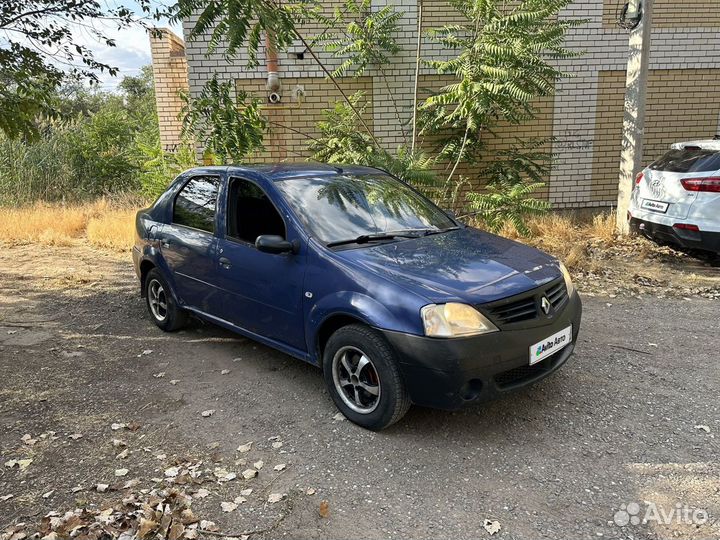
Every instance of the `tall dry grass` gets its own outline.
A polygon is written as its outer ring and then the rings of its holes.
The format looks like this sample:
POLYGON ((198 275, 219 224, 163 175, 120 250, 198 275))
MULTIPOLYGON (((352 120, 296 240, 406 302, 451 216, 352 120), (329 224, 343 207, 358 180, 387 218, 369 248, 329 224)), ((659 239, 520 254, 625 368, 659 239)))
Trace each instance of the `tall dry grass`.
MULTIPOLYGON (((146 201, 137 199, 109 200, 101 199, 95 202, 82 205, 70 206, 39 204, 18 208, 0 208, 0 241, 11 243, 35 243, 66 246, 82 240, 100 248, 122 251, 130 249, 134 242, 134 217, 137 209, 146 205, 146 201)), ((617 240, 615 229, 615 213, 601 213, 590 219, 571 214, 550 213, 539 217, 530 218, 527 223, 533 235, 529 238, 522 238, 510 225, 501 230, 501 235, 529 243, 558 257, 571 269, 587 269, 592 263, 588 250, 593 243, 610 248, 617 240)))
POLYGON ((569 269, 589 269, 593 264, 588 251, 591 244, 598 244, 604 247, 611 247, 617 241, 616 228, 616 212, 605 212, 590 218, 584 217, 571 213, 562 214, 558 213, 552 213, 528 219, 528 226, 532 234, 529 238, 522 238, 510 224, 501 231, 501 235, 529 243, 554 255, 564 262, 569 269))
POLYGON ((37 243, 45 245, 68 246, 80 241, 84 240, 97 247, 121 251, 130 249, 134 242, 134 217, 137 210, 144 203, 130 200, 111 201, 101 199, 92 203, 68 206, 42 203, 16 208, 0 207, 0 241, 12 244, 23 243, 37 243))

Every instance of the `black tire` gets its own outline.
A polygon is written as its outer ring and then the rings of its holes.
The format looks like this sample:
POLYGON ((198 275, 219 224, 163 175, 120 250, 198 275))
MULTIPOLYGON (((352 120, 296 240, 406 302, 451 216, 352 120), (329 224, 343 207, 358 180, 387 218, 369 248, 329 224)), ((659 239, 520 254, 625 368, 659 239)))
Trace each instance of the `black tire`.
POLYGON ((401 419, 409 409, 411 402, 399 371, 395 354, 391 347, 380 333, 366 325, 354 324, 341 328, 332 334, 326 345, 323 355, 323 374, 330 394, 338 409, 352 422, 370 430, 379 431, 391 425, 401 419), (356 384, 352 383, 353 371, 349 371, 343 367, 349 363, 351 368, 356 369, 360 362, 361 354, 370 360, 363 363, 365 367, 357 370, 355 377, 356 384), (356 397, 360 397, 362 407, 367 405, 367 410, 363 413, 350 407, 358 407, 356 397), (377 397, 363 390, 368 387, 378 392, 377 397), (347 391, 344 397, 340 395, 344 387, 347 391), (339 381, 336 385, 336 372, 339 381), (343 364, 343 356, 347 363, 343 364))
POLYGON ((172 290, 160 271, 154 267, 148 273, 145 279, 145 295, 147 308, 151 318, 160 329, 167 332, 171 332, 176 331, 182 328, 187 324, 188 316, 187 312, 178 307, 172 290), (160 309, 157 304, 153 307, 153 302, 158 300, 158 291, 162 290, 160 300, 164 299, 164 309, 160 309), (160 289, 155 288, 159 285, 160 289))

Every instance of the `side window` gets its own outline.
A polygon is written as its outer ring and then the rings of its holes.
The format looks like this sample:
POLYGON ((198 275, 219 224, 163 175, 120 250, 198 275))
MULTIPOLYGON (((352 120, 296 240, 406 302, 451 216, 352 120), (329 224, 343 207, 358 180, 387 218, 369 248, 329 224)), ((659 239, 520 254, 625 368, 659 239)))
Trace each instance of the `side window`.
POLYGON ((173 213, 173 223, 210 232, 214 232, 216 208, 219 186, 219 178, 210 176, 192 178, 176 196, 173 213))
POLYGON ((258 236, 265 235, 276 235, 285 238, 286 234, 284 221, 270 200, 260 187, 254 183, 246 180, 235 178, 231 180, 228 199, 227 233, 230 237, 254 244, 258 236))

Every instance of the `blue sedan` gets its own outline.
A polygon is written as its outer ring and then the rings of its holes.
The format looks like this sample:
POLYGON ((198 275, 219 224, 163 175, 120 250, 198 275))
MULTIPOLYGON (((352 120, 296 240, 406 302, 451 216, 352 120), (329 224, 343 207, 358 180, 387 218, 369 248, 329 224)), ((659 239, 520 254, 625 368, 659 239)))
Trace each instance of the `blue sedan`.
POLYGON ((337 407, 351 422, 378 431, 401 419, 412 403, 443 409, 455 409, 501 395, 540 380, 561 367, 572 354, 580 326, 581 301, 563 264, 531 247, 463 225, 406 184, 380 170, 367 167, 308 165, 194 168, 180 175, 151 207, 137 213, 134 264, 151 317, 164 332, 180 329, 192 314, 322 368, 326 384, 337 407))

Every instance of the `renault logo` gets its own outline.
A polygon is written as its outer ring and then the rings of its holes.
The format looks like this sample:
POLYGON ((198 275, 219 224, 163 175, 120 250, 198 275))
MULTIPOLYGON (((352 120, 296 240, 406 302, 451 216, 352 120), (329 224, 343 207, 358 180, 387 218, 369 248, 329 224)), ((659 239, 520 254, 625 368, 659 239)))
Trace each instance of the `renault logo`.
POLYGON ((541 308, 543 312, 547 315, 549 315, 551 311, 552 307, 551 303, 547 297, 543 297, 541 301, 541 308))

